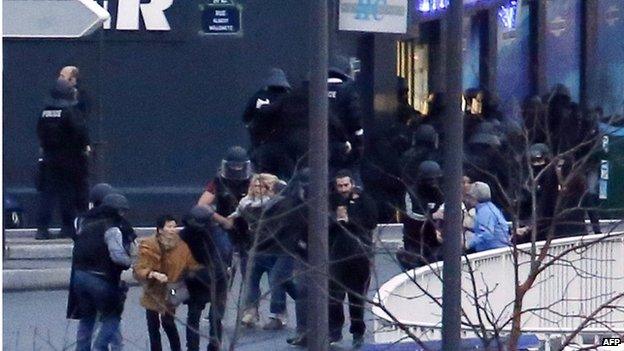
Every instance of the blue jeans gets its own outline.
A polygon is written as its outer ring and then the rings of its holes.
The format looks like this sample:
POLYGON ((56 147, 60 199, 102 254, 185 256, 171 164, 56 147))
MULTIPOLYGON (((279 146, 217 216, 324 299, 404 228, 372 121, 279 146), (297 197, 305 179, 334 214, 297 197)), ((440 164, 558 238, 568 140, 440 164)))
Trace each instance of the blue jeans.
POLYGON ((260 298, 261 293, 259 285, 263 274, 268 272, 269 284, 271 291, 270 312, 274 314, 281 314, 286 312, 286 293, 288 292, 291 297, 295 298, 296 294, 294 283, 292 281, 292 275, 294 262, 294 258, 288 255, 280 254, 264 254, 260 253, 255 255, 253 259, 249 280, 249 284, 245 298, 245 306, 250 307, 256 305, 260 298))
POLYGON ((79 270, 75 270, 74 276, 76 292, 82 314, 77 331, 76 351, 91 350, 97 351, 104 350, 108 350, 108 346, 119 330, 120 318, 119 312, 120 296, 119 287, 103 278, 91 273, 79 270), (91 341, 97 314, 100 314, 101 326, 91 349, 91 341))

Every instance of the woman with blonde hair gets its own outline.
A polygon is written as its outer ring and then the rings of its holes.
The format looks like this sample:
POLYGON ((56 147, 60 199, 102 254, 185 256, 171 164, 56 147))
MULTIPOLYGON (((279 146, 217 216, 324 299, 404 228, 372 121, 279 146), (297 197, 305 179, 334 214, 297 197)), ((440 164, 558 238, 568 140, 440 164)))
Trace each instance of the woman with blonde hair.
POLYGON ((282 286, 282 282, 289 279, 292 269, 292 259, 282 253, 275 239, 275 230, 270 219, 264 213, 280 199, 276 195, 284 184, 278 177, 267 173, 253 175, 250 184, 248 194, 240 201, 236 211, 226 218, 215 214, 213 218, 226 229, 231 228, 235 218, 242 217, 248 224, 251 235, 249 248, 251 260, 246 280, 248 284, 244 298, 246 309, 241 320, 244 326, 253 327, 259 319, 257 305, 261 296, 259 284, 263 273, 268 273, 271 290, 271 311, 270 320, 264 325, 264 329, 270 330, 281 329, 286 325, 285 316, 285 292, 282 286))

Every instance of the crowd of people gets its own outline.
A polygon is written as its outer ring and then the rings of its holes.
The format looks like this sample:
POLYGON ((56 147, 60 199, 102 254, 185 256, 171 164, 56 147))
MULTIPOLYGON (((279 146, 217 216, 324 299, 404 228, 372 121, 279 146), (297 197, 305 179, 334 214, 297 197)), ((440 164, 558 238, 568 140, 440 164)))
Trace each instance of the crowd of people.
MULTIPOLYGON (((243 285, 241 325, 250 328, 260 323, 261 280, 266 273, 269 281, 270 312, 262 329, 275 330, 287 326, 286 300, 288 295, 296 302, 296 335, 286 341, 295 346, 306 346, 309 336, 306 331, 308 268, 307 262, 308 198, 316 189, 310 189, 308 162, 308 84, 293 88, 281 69, 272 69, 262 88, 250 98, 243 116, 251 141, 249 152, 238 145, 227 150, 216 175, 206 185, 193 208, 180 219, 166 213, 157 218, 155 235, 139 240, 124 215, 130 208, 128 200, 105 182, 87 191, 86 158, 91 150, 75 81, 64 76, 76 71, 64 67, 36 127, 41 145, 40 206, 37 239, 49 239, 50 203, 58 197, 62 208, 62 235, 74 239, 67 317, 80 320, 77 335, 77 350, 120 348, 122 343, 119 327, 127 290, 120 273, 130 268, 145 290, 140 302, 145 309, 151 350, 162 350, 160 327, 166 332, 171 350, 181 350, 181 342, 175 324, 176 307, 187 303, 186 349, 199 350, 201 313, 209 303, 209 350, 220 350, 223 338, 222 321, 233 275, 240 270, 243 285), (96 320, 101 324, 95 338, 96 320)), ((345 319, 343 305, 347 296, 353 347, 362 346, 365 332, 364 308, 373 265, 373 231, 379 222, 403 222, 403 247, 395 255, 404 270, 439 261, 445 234, 442 225, 444 220, 443 161, 440 145, 444 143, 444 96, 432 93, 420 112, 407 104, 407 86, 399 85, 397 115, 393 125, 372 137, 365 153, 364 131, 357 86, 344 60, 336 60, 329 70, 329 204, 329 342, 341 341, 345 319)), ((470 89, 465 92, 463 206, 463 241, 467 253, 503 247, 516 243, 586 233, 585 210, 596 204, 598 118, 595 111, 581 111, 564 87, 558 86, 546 97, 532 97, 524 104, 522 121, 511 121, 498 110, 495 97, 482 89, 470 89)), ((595 233, 601 232, 595 212, 589 211, 595 233)))

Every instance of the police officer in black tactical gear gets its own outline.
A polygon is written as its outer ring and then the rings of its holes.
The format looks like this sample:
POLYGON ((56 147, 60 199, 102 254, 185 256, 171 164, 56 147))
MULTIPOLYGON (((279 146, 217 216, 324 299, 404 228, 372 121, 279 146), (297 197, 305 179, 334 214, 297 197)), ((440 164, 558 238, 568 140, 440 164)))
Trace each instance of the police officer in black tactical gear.
POLYGON ((469 139, 465 155, 465 163, 466 175, 470 177, 473 181, 480 181, 490 185, 492 193, 492 201, 504 211, 509 209, 510 205, 506 191, 509 190, 510 178, 510 170, 509 161, 501 150, 502 144, 500 139, 497 135, 489 133, 476 133, 469 139))
POLYGON ((281 145, 284 134, 284 128, 281 115, 275 111, 275 104, 290 92, 291 86, 286 77, 284 71, 278 68, 271 69, 262 89, 255 93, 248 101, 243 117, 243 121, 249 131, 251 146, 250 150, 253 162, 257 171, 274 174, 284 177, 292 166, 281 145))
MULTIPOLYGON (((196 205, 203 206, 212 206, 219 215, 227 217, 235 211, 239 202, 247 193, 249 186, 250 180, 253 174, 253 168, 249 157, 246 150, 239 146, 233 146, 227 152, 221 163, 218 173, 206 186, 196 205)), ((232 245, 239 254, 241 261, 241 271, 244 276, 247 260, 247 253, 253 243, 248 232, 248 226, 244 219, 238 217, 234 223, 234 227, 225 233, 219 225, 213 228, 218 245, 224 250, 228 252, 232 252, 232 245)))
POLYGON ((89 210, 80 220, 74 246, 72 263, 73 277, 73 288, 77 302, 77 313, 80 319, 77 332, 77 350, 107 350, 111 341, 118 332, 124 295, 120 277, 122 271, 131 267, 131 254, 134 244, 134 238, 126 231, 121 229, 120 225, 126 212, 129 208, 129 203, 123 195, 114 193, 106 196, 102 201, 102 205, 89 210), (98 317, 102 324, 91 348, 91 341, 95 322, 98 317))
POLYGON ((227 253, 221 250, 215 236, 213 221, 214 212, 209 206, 194 206, 183 220, 184 227, 180 233, 180 238, 190 247, 193 258, 203 267, 197 271, 191 272, 186 280, 190 295, 189 301, 185 302, 188 306, 188 312, 186 332, 187 351, 198 351, 200 339, 199 330, 199 322, 201 314, 207 303, 211 303, 209 315, 210 326, 208 351, 219 351, 222 340, 222 321, 225 311, 228 287, 227 253))
MULTIPOLYGON (((78 216, 74 222, 74 227, 77 234, 87 214, 94 212, 94 209, 101 206, 107 195, 118 193, 109 183, 98 183, 89 190, 89 211, 85 214, 78 216)), ((67 307, 67 319, 81 319, 82 317, 76 294, 74 270, 72 266, 70 278, 67 307)), ((131 246, 137 237, 132 226, 123 216, 119 216, 116 225, 122 233, 122 238, 125 246, 131 246)), ((119 287, 120 293, 118 314, 121 319, 128 289, 126 282, 121 281, 119 287)), ((110 342, 111 350, 119 350, 123 349, 123 340, 120 328, 118 330, 112 338, 110 342)), ((73 237, 74 241, 78 238, 73 237)))
POLYGON ((438 163, 427 159, 419 165, 414 186, 409 187, 405 195, 405 215, 403 219, 403 249, 397 252, 397 258, 404 270, 410 269, 437 261, 439 256, 440 243, 437 238, 436 227, 431 215, 438 210, 443 201, 443 195, 440 185, 442 170, 438 163))
POLYGON ((535 191, 536 203, 536 241, 546 240, 549 231, 553 222, 558 193, 558 181, 556 173, 556 165, 551 164, 553 156, 550 149, 545 143, 535 143, 529 147, 527 153, 533 173, 533 176, 536 181, 535 188, 531 188, 531 182, 527 183, 528 187, 523 188, 519 211, 520 227, 515 238, 516 243, 522 243, 531 241, 532 223, 533 214, 532 211, 532 192, 535 191))
POLYGON ((77 102, 75 89, 70 83, 63 79, 58 79, 54 87, 51 91, 50 98, 40 115, 37 125, 37 134, 39 141, 41 154, 37 184, 39 192, 39 204, 36 239, 50 239, 48 228, 50 223, 55 200, 59 202, 62 220, 60 237, 69 237, 73 235, 73 228, 72 223, 77 213, 87 211, 88 171, 87 157, 90 150, 88 133, 82 113, 74 107, 77 102))
POLYGON ((416 182, 416 176, 418 172, 418 168, 422 162, 428 160, 439 161, 440 157, 438 146, 438 134, 435 130, 434 127, 428 124, 421 124, 412 135, 411 146, 406 152, 402 154, 399 162, 401 167, 401 177, 404 183, 408 185, 414 185, 416 182))
POLYGON ((364 150, 364 131, 362 123, 362 113, 356 83, 350 74, 351 70, 349 60, 342 56, 333 57, 333 61, 328 73, 329 120, 329 150, 330 154, 329 171, 331 178, 339 169, 349 169, 353 174, 356 184, 361 185, 360 163, 364 150))

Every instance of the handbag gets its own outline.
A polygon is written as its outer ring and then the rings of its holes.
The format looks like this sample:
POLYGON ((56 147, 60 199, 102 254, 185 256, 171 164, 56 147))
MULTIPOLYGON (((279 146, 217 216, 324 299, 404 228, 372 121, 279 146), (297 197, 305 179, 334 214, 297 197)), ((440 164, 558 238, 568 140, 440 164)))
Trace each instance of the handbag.
POLYGON ((167 292, 166 299, 168 304, 172 306, 178 306, 186 301, 190 298, 190 294, 187 286, 184 280, 182 278, 180 281, 167 284, 167 292))

